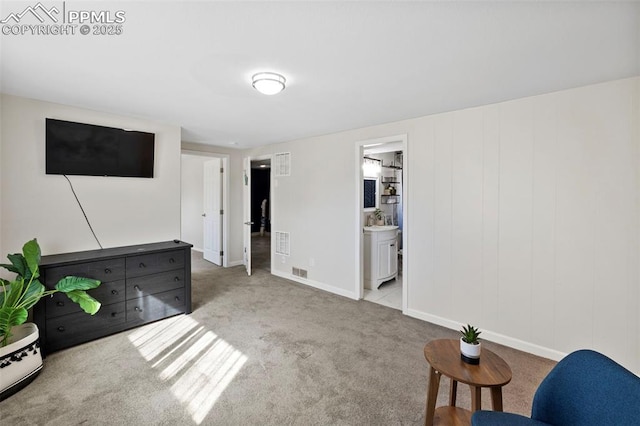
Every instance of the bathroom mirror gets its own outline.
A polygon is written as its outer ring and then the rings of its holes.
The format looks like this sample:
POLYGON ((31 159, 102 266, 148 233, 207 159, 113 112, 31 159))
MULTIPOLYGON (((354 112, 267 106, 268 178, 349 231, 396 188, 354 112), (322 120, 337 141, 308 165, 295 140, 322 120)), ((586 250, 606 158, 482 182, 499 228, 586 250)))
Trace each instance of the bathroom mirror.
POLYGON ((378 186, 378 179, 366 178, 364 179, 363 202, 363 206, 365 211, 371 211, 375 210, 378 206, 378 194, 377 190, 378 186))

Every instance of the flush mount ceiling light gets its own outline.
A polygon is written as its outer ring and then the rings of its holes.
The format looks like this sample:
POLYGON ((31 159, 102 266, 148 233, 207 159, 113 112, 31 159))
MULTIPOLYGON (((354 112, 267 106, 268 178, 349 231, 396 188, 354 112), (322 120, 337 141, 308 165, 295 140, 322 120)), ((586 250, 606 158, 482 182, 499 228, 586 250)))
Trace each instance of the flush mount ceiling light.
POLYGON ((285 89, 285 85, 286 79, 281 75, 276 73, 266 72, 261 72, 253 75, 252 80, 252 86, 261 93, 267 95, 273 95, 278 93, 285 89))

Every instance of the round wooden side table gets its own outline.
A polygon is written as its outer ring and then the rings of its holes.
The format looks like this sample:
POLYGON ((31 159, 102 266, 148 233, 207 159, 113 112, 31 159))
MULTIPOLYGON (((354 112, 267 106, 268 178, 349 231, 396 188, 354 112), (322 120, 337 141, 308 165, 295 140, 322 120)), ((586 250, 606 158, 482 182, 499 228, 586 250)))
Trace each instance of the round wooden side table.
POLYGON ((479 365, 473 365, 463 362, 460 357, 460 351, 459 340, 447 339, 431 340, 425 345, 424 354, 429 366, 429 383, 427 393, 425 425, 429 426, 437 424, 459 425, 470 424, 471 413, 481 409, 481 390, 484 386, 491 389, 492 410, 502 411, 502 387, 510 382, 512 377, 511 369, 505 361, 493 352, 483 347, 479 365), (451 382, 449 398, 449 406, 435 408, 441 375, 451 378, 451 382), (471 411, 456 407, 457 386, 458 382, 469 385, 471 392, 471 411))

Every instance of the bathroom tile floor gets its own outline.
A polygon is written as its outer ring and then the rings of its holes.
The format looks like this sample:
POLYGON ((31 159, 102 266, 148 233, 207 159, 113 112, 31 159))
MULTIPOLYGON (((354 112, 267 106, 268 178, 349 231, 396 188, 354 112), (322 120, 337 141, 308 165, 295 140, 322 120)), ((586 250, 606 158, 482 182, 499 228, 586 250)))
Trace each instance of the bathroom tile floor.
POLYGON ((391 280, 380 285, 377 290, 364 289, 364 300, 379 304, 400 310, 402 309, 402 275, 398 275, 397 279, 391 280))

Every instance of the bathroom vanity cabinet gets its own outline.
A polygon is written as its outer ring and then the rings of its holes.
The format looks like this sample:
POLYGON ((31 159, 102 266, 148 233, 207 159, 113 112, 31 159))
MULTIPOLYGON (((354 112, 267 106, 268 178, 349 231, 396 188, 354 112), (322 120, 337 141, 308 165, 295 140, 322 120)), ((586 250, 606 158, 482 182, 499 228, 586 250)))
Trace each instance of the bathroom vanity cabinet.
POLYGON ((372 226, 370 227, 364 227, 364 238, 363 242, 364 258, 364 288, 369 289, 377 289, 382 283, 396 278, 398 270, 397 240, 398 226, 372 226))

